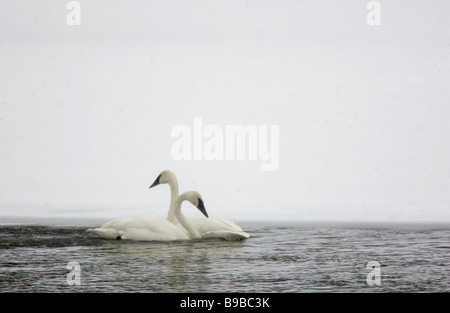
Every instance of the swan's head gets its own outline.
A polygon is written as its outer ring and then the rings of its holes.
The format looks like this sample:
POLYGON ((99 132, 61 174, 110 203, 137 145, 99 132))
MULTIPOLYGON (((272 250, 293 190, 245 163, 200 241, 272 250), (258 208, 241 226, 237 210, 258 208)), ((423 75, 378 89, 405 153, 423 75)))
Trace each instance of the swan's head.
POLYGON ((174 173, 173 172, 169 170, 162 171, 150 187, 151 188, 156 186, 160 184, 164 184, 172 182, 172 181, 176 181, 176 177, 174 173))
POLYGON ((206 210, 204 204, 203 200, 200 197, 196 200, 198 201, 197 206, 197 207, 202 213, 202 214, 208 218, 208 215, 206 210))
POLYGON ((199 209, 199 210, 204 216, 208 217, 208 215, 204 205, 204 203, 201 196, 198 192, 194 191, 188 191, 179 196, 182 197, 180 198, 187 200, 192 204, 199 209))

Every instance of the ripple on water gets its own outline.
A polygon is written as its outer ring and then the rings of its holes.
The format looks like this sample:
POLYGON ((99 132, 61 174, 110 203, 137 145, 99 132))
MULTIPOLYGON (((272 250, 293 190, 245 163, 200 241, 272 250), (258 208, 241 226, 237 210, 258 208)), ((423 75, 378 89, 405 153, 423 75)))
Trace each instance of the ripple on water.
POLYGON ((250 239, 238 242, 229 242, 216 240, 177 242, 137 242, 106 240, 87 234, 82 227, 0 226, 0 234, 4 240, 0 244, 0 291, 27 292, 33 291, 46 292, 185 292, 299 292, 322 291, 330 292, 417 291, 435 292, 450 291, 450 269, 448 258, 450 232, 446 230, 417 231, 413 230, 283 227, 256 227, 247 229, 253 234, 250 239), (371 271, 365 268, 370 260, 381 263, 381 286, 369 287, 366 282, 367 274, 371 271), (68 286, 66 279, 69 271, 66 267, 69 261, 78 261, 81 267, 81 286, 68 286))

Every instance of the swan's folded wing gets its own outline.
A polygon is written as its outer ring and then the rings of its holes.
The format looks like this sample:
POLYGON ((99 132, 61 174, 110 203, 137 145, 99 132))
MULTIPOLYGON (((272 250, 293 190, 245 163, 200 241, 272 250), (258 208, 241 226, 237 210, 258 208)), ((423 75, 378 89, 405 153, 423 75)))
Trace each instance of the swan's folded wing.
POLYGON ((247 233, 242 231, 243 232, 227 231, 222 231, 218 230, 220 231, 212 231, 202 234, 202 238, 220 238, 229 241, 236 241, 240 240, 247 239, 251 236, 247 233))
POLYGON ((232 221, 217 217, 211 217, 207 218, 203 217, 198 217, 194 218, 190 218, 188 222, 201 233, 205 233, 213 231, 222 231, 239 232, 243 232, 243 229, 237 225, 232 221))
POLYGON ((229 220, 224 219, 217 217, 211 217, 207 218, 203 217, 193 218, 189 219, 189 223, 200 233, 202 238, 219 238, 227 240, 239 240, 246 239, 250 237, 250 235, 242 230, 242 228, 237 225, 233 222, 229 220))
POLYGON ((222 225, 217 227, 223 227, 223 229, 226 229, 232 231, 239 232, 243 232, 243 230, 240 226, 236 225, 233 221, 221 218, 216 217, 212 217, 211 220, 212 221, 218 225, 222 225))

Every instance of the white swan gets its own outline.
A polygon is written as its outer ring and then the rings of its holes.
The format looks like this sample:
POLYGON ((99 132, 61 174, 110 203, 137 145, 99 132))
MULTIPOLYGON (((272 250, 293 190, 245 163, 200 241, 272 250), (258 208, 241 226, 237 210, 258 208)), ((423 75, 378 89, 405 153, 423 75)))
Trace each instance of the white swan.
POLYGON ((190 202, 195 206, 208 218, 208 215, 204 206, 203 201, 199 193, 194 191, 190 191, 182 194, 174 201, 174 215, 179 221, 182 226, 177 226, 165 219, 156 217, 148 216, 126 218, 114 220, 103 224, 100 228, 88 229, 87 232, 92 233, 101 237, 111 239, 125 239, 132 240, 157 241, 188 240, 201 237, 200 233, 194 228, 190 224, 186 219, 181 212, 181 203, 186 200, 190 202))
MULTIPOLYGON (((189 218, 189 224, 198 232, 199 232, 202 238, 221 238, 227 240, 238 240, 250 238, 250 234, 246 233, 243 229, 231 221, 217 217, 213 217, 205 218, 202 217, 198 218, 189 218)), ((169 170, 165 170, 159 175, 150 187, 151 188, 161 184, 169 184, 171 191, 171 201, 167 220, 172 223, 175 223, 176 217, 175 212, 177 208, 176 200, 178 195, 178 182, 175 174, 169 170)))

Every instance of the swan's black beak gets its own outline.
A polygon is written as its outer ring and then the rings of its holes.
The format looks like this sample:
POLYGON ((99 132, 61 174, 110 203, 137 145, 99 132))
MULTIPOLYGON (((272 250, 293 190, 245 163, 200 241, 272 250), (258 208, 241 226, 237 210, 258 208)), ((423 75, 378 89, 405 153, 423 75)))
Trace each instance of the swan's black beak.
POLYGON ((199 198, 198 201, 198 205, 197 207, 202 213, 204 215, 208 218, 208 215, 204 206, 204 201, 203 203, 202 199, 199 198))
POLYGON ((149 188, 155 187, 156 186, 160 184, 160 179, 161 175, 160 174, 149 188))

